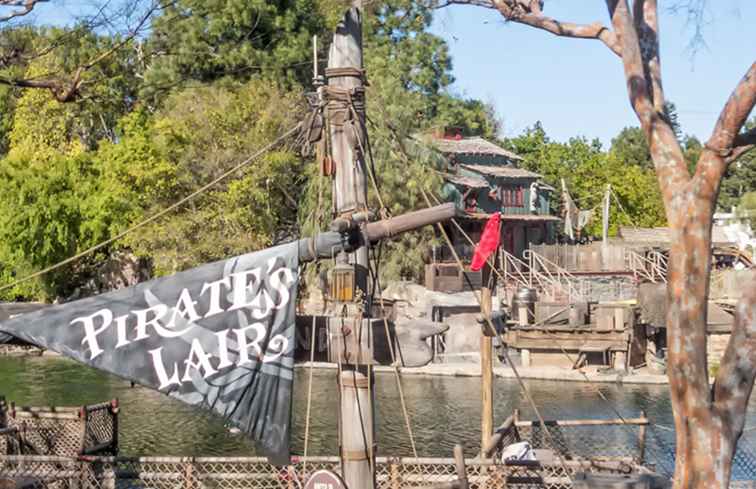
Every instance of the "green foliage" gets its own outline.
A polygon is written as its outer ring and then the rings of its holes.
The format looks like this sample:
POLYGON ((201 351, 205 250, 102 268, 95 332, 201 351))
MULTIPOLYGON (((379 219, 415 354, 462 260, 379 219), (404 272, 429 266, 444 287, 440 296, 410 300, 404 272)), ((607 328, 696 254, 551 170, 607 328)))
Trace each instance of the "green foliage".
POLYGON ((459 127, 463 136, 479 136, 491 140, 497 137, 500 128, 493 107, 475 99, 460 99, 447 94, 441 97, 439 101, 437 115, 434 121, 434 125, 442 127, 459 127))
POLYGON ((178 165, 167 158, 155 139, 151 120, 145 111, 138 109, 123 118, 117 128, 118 143, 107 141, 103 143, 93 157, 93 165, 97 172, 97 179, 92 193, 87 200, 85 210, 86 220, 82 229, 86 237, 95 242, 103 241, 111 236, 119 233, 138 220, 155 207, 169 205, 180 191, 178 165))
MULTIPOLYGON (((0 285, 53 264, 121 232, 179 200, 236 165, 303 117, 302 88, 311 79, 311 35, 321 34, 321 55, 344 8, 342 0, 179 0, 168 5, 153 22, 149 36, 135 49, 120 49, 84 73, 85 92, 75 103, 60 104, 49 91, 0 87, 0 285)), ((450 92, 452 63, 445 41, 429 32, 433 11, 419 1, 389 0, 366 3, 364 34, 371 154, 376 176, 369 189, 370 207, 392 216, 427 206, 423 193, 438 194, 443 181, 436 170, 438 155, 424 147, 419 136, 439 127, 460 127, 464 134, 495 138, 499 128, 492 108, 478 100, 463 99, 450 92)), ((188 204, 104 249, 98 255, 5 292, 3 298, 49 299, 70 293, 93 277, 103 259, 124 248, 153 264, 155 274, 166 274, 228 256, 255 250, 325 228, 331 216, 331 183, 289 146, 275 150, 188 204)), ((524 166, 544 175, 545 180, 558 188, 563 177, 582 208, 597 207, 606 184, 612 185, 623 207, 613 206, 612 224, 662 225, 665 219, 646 145, 638 129, 628 128, 615 139, 608 154, 597 141, 575 138, 563 144, 551 141, 539 123, 520 136, 504 143, 525 158, 524 166)), ((1 52, 19 54, 0 67, 1 75, 69 80, 77 68, 121 41, 81 25, 63 29, 21 27, 0 31, 1 52)), ((388 241, 380 252, 382 278, 420 277, 427 248, 437 239, 431 227, 388 241)), ((748 178, 739 173, 723 185, 722 195, 737 200, 751 187, 732 187, 748 178)), ((702 148, 694 138, 685 138, 684 149, 692 161, 702 148)), ((673 106, 666 115, 674 121, 673 106)))
POLYGON ((306 82, 311 78, 311 35, 325 32, 325 10, 330 6, 324 1, 324 6, 313 0, 179 0, 169 4, 153 22, 152 31, 147 44, 147 52, 154 53, 155 58, 146 73, 143 95, 158 104, 162 92, 181 85, 188 80, 210 82, 227 76, 241 81, 260 74, 280 80, 306 82))
MULTIPOLYGON (((756 191, 756 149, 742 155, 737 161, 731 163, 724 177, 720 187, 720 191, 717 204, 719 209, 724 211, 728 211, 734 206, 738 206, 741 200, 747 193, 756 191)), ((746 124, 743 130, 744 132, 756 126, 756 117, 752 117, 746 124)))
POLYGON ((610 151, 615 158, 624 163, 639 166, 642 168, 651 169, 654 167, 645 135, 640 127, 624 127, 616 137, 612 139, 610 151))
POLYGON ((745 217, 750 221, 751 229, 756 229, 756 191, 751 191, 744 194, 741 198, 737 209, 738 215, 745 217))
POLYGON ((690 175, 694 174, 696 166, 700 157, 703 147, 700 141, 694 136, 686 135, 681 142, 683 153, 690 175))
MULTIPOLYGON (((299 115, 297 96, 266 80, 252 80, 246 83, 225 83, 189 88, 166 99, 163 109, 155 115, 146 131, 152 141, 144 150, 147 170, 138 176, 153 183, 152 199, 147 199, 145 208, 155 211, 191 192, 230 169, 292 126, 299 115)), ((170 273, 206 262, 266 247, 281 239, 295 236, 296 200, 300 186, 301 160, 290 150, 278 150, 256 161, 243 173, 218 186, 174 213, 126 239, 126 243, 141 256, 150 257, 158 274, 170 273)), ((133 155, 130 147, 143 145, 145 134, 137 132, 113 147, 125 160, 133 155)), ((137 193, 142 197, 150 194, 142 190, 137 193)))
POLYGON ((4 86, 0 86, 0 157, 6 154, 10 145, 9 135, 13 127, 13 121, 17 95, 12 87, 4 86))
MULTIPOLYGON (((539 122, 521 135, 504 141, 504 145, 524 158, 523 166, 542 175, 545 181, 556 188, 561 190, 561 181, 564 180, 571 195, 582 210, 594 209, 594 221, 586 228, 589 233, 599 236, 601 227, 601 203, 607 185, 611 185, 617 199, 613 199, 610 209, 610 234, 616 234, 619 225, 634 225, 640 227, 664 226, 666 220, 658 184, 653 170, 637 164, 628 164, 625 158, 630 152, 603 151, 598 141, 589 141, 584 138, 572 138, 566 143, 552 142, 539 122)), ((558 213, 559 199, 557 193, 551 201, 553 211, 558 213)), ((628 134, 627 128, 623 133, 628 134)))
MULTIPOLYGON (((0 279, 7 284, 12 278, 53 264, 118 233, 175 202, 227 170, 291 126, 298 115, 298 98, 269 81, 253 80, 244 84, 232 83, 192 88, 172 95, 156 115, 139 108, 122 118, 115 134, 117 142, 102 140, 97 149, 89 150, 68 129, 73 116, 70 107, 54 101, 46 91, 26 91, 19 100, 10 140, 15 144, 0 165, 3 174, 0 201, 0 279), (31 114, 34 106, 46 116, 34 121, 31 114)), ((170 273, 206 262, 265 247, 280 239, 293 237, 297 188, 301 162, 293 153, 283 148, 255 162, 244 174, 237 175, 177 211, 133 233, 119 243, 104 250, 105 255, 123 246, 152 261, 157 274, 170 273)), ((99 260, 90 260, 9 291, 5 297, 48 299, 69 293, 97 270, 99 260)))
MULTIPOLYGON (((117 48, 113 53, 83 72, 79 80, 87 93, 72 103, 62 104, 56 101, 50 89, 12 90, 14 100, 10 107, 16 120, 9 131, 10 145, 23 154, 38 152, 42 158, 54 153, 59 144, 65 145, 64 151, 79 151, 86 148, 94 148, 100 140, 111 138, 113 129, 118 120, 133 107, 138 82, 134 50, 117 48)), ((67 87, 76 77, 75 73, 80 66, 90 63, 102 54, 114 48, 121 40, 117 37, 98 35, 85 25, 71 28, 7 29, 0 33, 0 43, 4 50, 16 53, 17 61, 9 64, 0 64, 0 75, 9 78, 57 81, 62 88, 67 87)))
MULTIPOLYGON (((0 262, 2 266, 2 278, 9 281, 15 276, 21 276, 45 267, 69 257, 88 244, 80 239, 80 229, 84 219, 82 205, 89 192, 93 169, 90 161, 80 156, 74 157, 61 156, 47 160, 43 163, 32 159, 6 158, 0 168, 0 262)), ((18 296, 49 299, 67 291, 71 267, 45 276, 44 281, 28 282, 3 292, 3 299, 13 299, 18 296)))

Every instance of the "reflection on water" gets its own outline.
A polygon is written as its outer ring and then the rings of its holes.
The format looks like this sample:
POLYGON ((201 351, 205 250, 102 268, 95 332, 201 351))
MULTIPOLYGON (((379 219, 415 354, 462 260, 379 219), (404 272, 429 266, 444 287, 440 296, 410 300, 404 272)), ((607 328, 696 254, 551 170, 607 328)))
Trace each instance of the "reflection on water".
MULTIPOLYGON (((0 394, 20 405, 78 405, 103 401, 115 397, 119 398, 122 406, 119 439, 122 455, 254 455, 254 446, 242 436, 230 434, 218 418, 153 391, 142 388, 132 388, 129 383, 62 358, 0 358, 0 394)), ((461 442, 473 452, 480 442, 480 386, 478 378, 404 376, 403 381, 404 392, 419 456, 451 456, 453 445, 461 442)), ((665 426, 673 425, 667 386, 653 386, 575 383, 552 381, 528 381, 529 390, 545 418, 601 418, 636 417, 643 409, 654 423, 665 426), (597 387, 609 401, 610 406, 596 395, 597 387)), ((314 373, 309 450, 310 455, 331 455, 337 453, 337 388, 335 371, 316 371, 314 373)), ((379 375, 375 387, 377 410, 377 439, 380 454, 412 455, 394 375, 379 375)), ((500 422, 516 408, 520 409, 522 418, 536 418, 514 380, 495 379, 495 421, 500 422)), ((293 449, 301 454, 303 443, 308 371, 300 368, 296 373, 293 413, 293 449)), ((659 452, 670 453, 673 437, 670 431, 659 428, 648 442, 659 445, 659 452)), ((751 402, 747 427, 756 426, 756 405, 751 402)))

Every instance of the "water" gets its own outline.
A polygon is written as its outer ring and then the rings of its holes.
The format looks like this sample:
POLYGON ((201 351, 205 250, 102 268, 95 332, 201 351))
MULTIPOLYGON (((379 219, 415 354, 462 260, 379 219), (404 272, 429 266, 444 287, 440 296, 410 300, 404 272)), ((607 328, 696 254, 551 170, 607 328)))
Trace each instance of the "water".
MULTIPOLYGON (((0 394, 20 405, 78 405, 97 402, 117 397, 121 404, 119 444, 122 455, 242 456, 255 454, 254 446, 242 436, 231 434, 217 417, 147 389, 131 387, 129 383, 66 359, 45 357, 0 358, 0 394)), ((660 460, 660 464, 671 468, 674 437, 668 428, 673 425, 669 392, 667 386, 570 383, 554 381, 527 381, 529 389, 544 418, 616 418, 618 413, 625 417, 636 417, 644 409, 655 426, 649 429, 647 454, 660 460), (600 389, 611 405, 598 396, 596 389, 600 389)), ((455 443, 464 443, 472 456, 480 441, 480 386, 478 378, 404 376, 403 382, 404 393, 419 456, 450 457, 455 443)), ((335 371, 314 371, 309 448, 309 455, 333 455, 338 453, 337 428, 337 391, 335 371)), ((386 455, 413 455, 393 374, 377 375, 375 391, 377 410, 377 440, 380 453, 386 455)), ((516 408, 520 409, 522 418, 536 419, 515 380, 496 379, 494 389, 495 423, 500 422, 516 408)), ((293 451, 301 454, 303 449, 308 370, 298 369, 296 374, 293 413, 293 451)), ((748 436, 743 445, 749 451, 737 459, 735 478, 753 478, 751 465, 756 454, 755 431, 748 429, 756 427, 756 403, 751 401, 746 426, 748 436)))

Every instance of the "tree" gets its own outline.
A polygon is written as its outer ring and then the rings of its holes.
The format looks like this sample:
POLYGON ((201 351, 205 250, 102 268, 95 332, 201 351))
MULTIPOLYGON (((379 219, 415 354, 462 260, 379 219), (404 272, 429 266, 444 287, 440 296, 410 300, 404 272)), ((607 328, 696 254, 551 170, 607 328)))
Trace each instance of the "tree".
MULTIPOLYGON (((619 202, 613 201, 610 207, 610 234, 615 235, 620 225, 630 225, 648 227, 662 226, 666 224, 661 197, 653 170, 637 164, 635 159, 628 161, 621 155, 629 153, 615 151, 616 146, 608 153, 602 150, 600 143, 579 137, 571 138, 567 143, 560 143, 549 139, 540 123, 536 123, 534 127, 526 129, 522 135, 504 140, 502 144, 524 158, 522 165, 526 168, 542 175, 543 180, 558 189, 563 179, 580 209, 600 209, 605 187, 610 184, 619 202)), ((595 236, 601 236, 601 222, 597 213, 592 221, 585 230, 595 236)), ((552 211, 556 213, 560 204, 558 199, 551 199, 552 211)), ((615 141, 621 137, 630 128, 626 128, 615 141)))
MULTIPOLYGON (((301 113, 299 96, 268 80, 253 79, 245 83, 230 82, 190 87, 172 94, 153 117, 126 116, 118 144, 105 144, 98 154, 106 181, 100 194, 104 200, 119 195, 118 186, 126 181, 129 192, 122 200, 132 203, 131 211, 135 221, 162 209, 230 169, 293 125, 301 113)), ((296 236, 297 197, 302 185, 302 161, 291 149, 283 148, 269 153, 254 163, 254 167, 220 184, 164 218, 125 238, 123 242, 139 256, 151 259, 157 275, 168 274, 205 263, 263 248, 296 236)), ((119 215, 125 212, 107 211, 107 215, 119 215)))
MULTIPOLYGON (((123 54, 149 26, 150 19, 164 7, 159 0, 135 0, 124 0, 120 2, 106 2, 94 6, 94 14, 80 16, 73 27, 61 29, 36 29, 23 26, 6 25, 0 32, 0 84, 18 88, 47 90, 59 102, 79 101, 86 86, 107 84, 109 77, 101 72, 97 74, 101 65, 109 63, 114 56, 123 54), (31 76, 25 71, 28 64, 48 65, 51 57, 57 64, 31 76), (91 49, 80 49, 87 43, 91 49)), ((23 15, 29 13, 40 0, 29 0, 4 2, 0 0, 0 9, 4 5, 24 6, 23 15)), ((18 15, 0 17, 0 22, 7 21, 18 15)), ((136 63, 131 63, 130 70, 136 71, 136 63)), ((136 54, 138 50, 134 50, 131 54, 136 54)))
MULTIPOLYGON (((437 168, 438 158, 422 141, 422 134, 440 126, 460 126, 466 134, 495 138, 497 124, 491 108, 476 100, 464 100, 449 93, 448 89, 453 80, 447 44, 442 39, 428 32, 433 10, 414 0, 389 0, 367 3, 363 29, 364 61, 369 84, 366 90, 372 158, 376 173, 375 183, 369 182, 370 207, 392 216, 427 206, 422 193, 430 195, 441 190, 442 180, 437 168)), ((381 246, 381 279, 422 278, 422 264, 428 257, 429 245, 435 242, 433 230, 429 228, 416 233, 407 233, 381 246)), ((316 175, 310 168, 304 202, 300 214, 301 227, 307 233, 326 227, 331 218, 328 204, 330 200, 330 180, 316 175)))
POLYGON ((662 195, 671 233, 671 242, 667 296, 668 373, 676 428, 676 461, 674 488, 726 488, 729 484, 734 453, 745 423, 745 414, 756 374, 756 277, 738 307, 730 341, 713 384, 710 388, 706 354, 706 323, 710 269, 712 218, 721 181, 731 163, 756 145, 756 130, 741 131, 756 102, 756 61, 750 66, 727 100, 695 166, 695 172, 691 174, 672 122, 666 113, 659 52, 658 6, 656 0, 635 0, 631 6, 629 0, 606 0, 611 26, 597 22, 585 25, 559 21, 545 14, 541 0, 451 0, 447 3, 474 4, 496 9, 506 20, 544 30, 558 36, 598 40, 621 59, 630 101, 648 143, 662 195))
MULTIPOLYGON (((718 208, 722 211, 729 211, 734 207, 740 205, 740 201, 746 193, 752 192, 756 191, 756 152, 751 152, 744 155, 729 166, 722 181, 718 202, 718 208)), ((746 128, 751 129, 756 127, 756 116, 746 124, 746 128)))
MULTIPOLYGON (((0 172, 0 268, 0 279, 8 284, 18 277, 46 267, 72 255, 88 244, 79 237, 83 219, 82 204, 91 190, 92 172, 91 162, 84 155, 51 157, 43 162, 22 156, 4 160, 0 172)), ((69 285, 77 282, 70 276, 76 274, 76 268, 66 267, 46 276, 44 281, 26 282, 3 292, 3 298, 13 300, 19 297, 33 297, 40 300, 49 300, 72 291, 69 285)))
POLYGON ((621 130, 619 135, 612 139, 610 150, 617 159, 628 165, 632 164, 645 168, 653 168, 653 163, 645 136, 641 128, 637 127, 626 127, 621 130))
POLYGON ((751 229, 756 229, 756 191, 751 191, 743 195, 739 203, 738 210, 738 214, 743 216, 745 218, 750 222, 751 229))
MULTIPOLYGON (((639 127, 626 127, 622 129, 619 135, 612 139, 611 146, 611 152, 619 159, 627 164, 632 164, 640 166, 647 169, 653 169, 654 165, 646 138, 643 130, 639 127)), ((682 136, 682 130, 678 121, 678 117, 676 107, 673 102, 665 102, 664 107, 664 115, 671 126, 677 139, 680 140, 685 150, 687 160, 688 147, 694 148, 697 143, 700 148, 700 144, 696 138, 688 135, 682 136)), ((691 159, 693 165, 697 161, 698 155, 692 154, 691 159)))
POLYGON ((326 33, 325 19, 327 2, 320 3, 313 0, 250 0, 178 0, 168 4, 152 22, 152 30, 145 46, 146 52, 152 55, 146 71, 142 97, 153 97, 190 81, 210 82, 225 77, 243 81, 263 73, 268 78, 306 84, 312 77, 311 44, 313 35, 326 33))

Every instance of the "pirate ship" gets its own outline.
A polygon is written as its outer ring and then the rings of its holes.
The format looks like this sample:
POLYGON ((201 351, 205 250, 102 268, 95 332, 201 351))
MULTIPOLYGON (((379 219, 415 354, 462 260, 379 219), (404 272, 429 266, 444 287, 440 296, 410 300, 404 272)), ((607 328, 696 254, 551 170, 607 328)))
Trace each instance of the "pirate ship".
MULTIPOLYGON (((331 176, 334 200, 332 231, 261 251, 236 257, 113 292, 39 310, 1 323, 0 331, 215 413, 254 439, 267 458, 115 458, 117 433, 117 403, 106 409, 55 410, 3 408, 0 427, 6 453, 0 459, 0 480, 12 487, 287 487, 303 486, 318 469, 331 469, 349 489, 417 487, 579 487, 591 472, 634 477, 629 481, 648 485, 643 460, 645 418, 597 421, 544 420, 520 378, 522 389, 538 418, 524 421, 515 413, 495 430, 493 426, 492 365, 493 339, 500 333, 493 323, 490 282, 485 281, 478 298, 484 332, 481 340, 483 413, 480 456, 465 460, 462 447, 456 447, 453 459, 420 458, 413 441, 414 458, 378 458, 374 427, 374 366, 388 363, 393 369, 401 392, 401 368, 424 365, 432 359, 425 338, 444 330, 444 324, 423 322, 397 324, 390 305, 368 278, 376 272, 371 245, 398 234, 453 219, 459 211, 453 203, 431 206, 406 215, 375 220, 376 212, 367 205, 368 183, 374 182, 365 117, 365 73, 362 67, 361 12, 352 7, 336 29, 324 78, 320 78, 315 60, 315 92, 309 117, 271 144, 268 149, 294 135, 314 149, 323 175, 331 176), (289 446, 291 394, 295 358, 315 359, 314 338, 327 337, 327 360, 337 365, 340 452, 337 457, 306 457, 292 457, 289 446), (297 317, 295 307, 302 263, 325 259, 334 261, 328 315, 297 317), (618 427, 638 433, 631 443, 625 436, 617 442, 640 447, 640 455, 614 456, 591 454, 564 433, 588 426, 618 427), (30 433, 39 433, 50 420, 69 419, 74 412, 79 438, 55 451, 34 440, 30 433), (503 448, 528 441, 523 455, 501 457, 503 448), (92 413, 102 411, 110 421, 98 426, 92 413), (297 351, 297 332, 311 341, 297 351), (424 334, 401 334, 410 329, 424 334), (106 440, 108 450, 97 450, 106 440), (92 443, 99 435, 104 442, 92 443)), ((484 278, 491 275, 492 259, 484 264, 484 278)))

